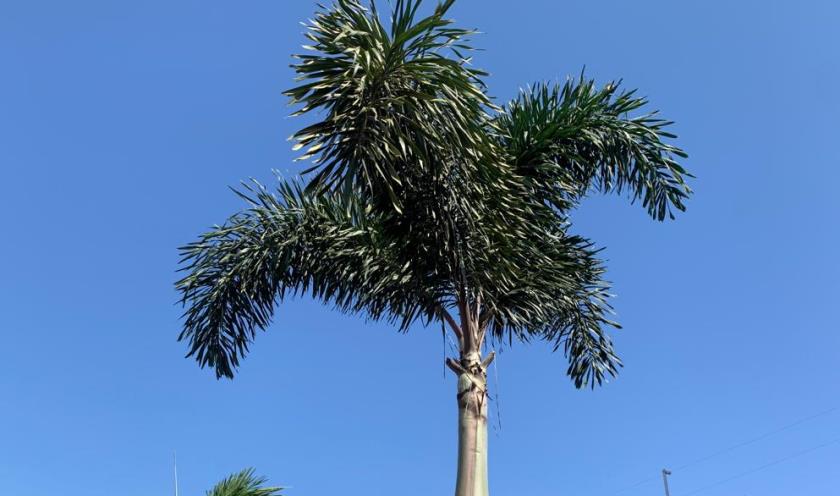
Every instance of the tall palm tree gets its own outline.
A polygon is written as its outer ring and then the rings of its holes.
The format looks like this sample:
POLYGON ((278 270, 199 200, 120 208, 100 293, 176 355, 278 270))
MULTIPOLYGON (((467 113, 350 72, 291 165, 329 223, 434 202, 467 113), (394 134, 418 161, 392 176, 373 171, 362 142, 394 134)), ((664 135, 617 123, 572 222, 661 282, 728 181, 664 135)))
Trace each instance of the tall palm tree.
POLYGON ((486 349, 516 341, 547 340, 569 360, 567 373, 578 388, 599 385, 621 367, 606 329, 613 327, 603 265, 591 240, 570 233, 570 212, 591 192, 622 193, 641 204, 655 220, 673 216, 692 192, 686 184, 687 172, 675 161, 687 155, 666 141, 675 137, 666 130, 671 123, 641 109, 647 102, 613 82, 601 87, 582 76, 560 85, 536 84, 501 108, 492 104, 482 79, 486 74, 468 64, 470 30, 456 27, 445 17, 455 0, 442 0, 426 18, 417 13, 422 0, 395 0, 389 20, 382 20, 373 2, 366 7, 357 0, 337 0, 332 7, 321 7, 305 34, 311 43, 294 65, 300 85, 286 92, 301 114, 314 114, 315 122, 296 133, 294 148, 313 163, 296 181, 281 182, 275 191, 253 182, 238 191, 249 207, 182 249, 184 277, 177 284, 187 310, 181 336, 200 365, 214 368, 218 377, 232 377, 258 331, 270 325, 276 305, 288 296, 307 294, 346 312, 386 321, 405 332, 415 324, 446 326, 458 343, 459 356, 445 360, 456 377, 459 431, 456 496, 487 496, 487 368, 495 355, 486 349))
POLYGON ((238 473, 233 474, 216 484, 211 490, 207 492, 207 496, 280 496, 281 487, 266 487, 265 485, 267 478, 256 476, 253 469, 246 469, 238 473))

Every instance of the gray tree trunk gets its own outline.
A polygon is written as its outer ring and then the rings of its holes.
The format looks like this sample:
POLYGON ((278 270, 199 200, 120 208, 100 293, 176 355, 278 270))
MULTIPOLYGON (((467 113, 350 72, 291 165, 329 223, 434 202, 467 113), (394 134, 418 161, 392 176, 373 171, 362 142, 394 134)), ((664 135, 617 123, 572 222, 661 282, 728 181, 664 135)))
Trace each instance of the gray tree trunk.
POLYGON ((462 359, 458 381, 457 397, 459 417, 458 428, 458 464, 455 496, 489 496, 487 456, 488 449, 487 406, 486 373, 476 354, 466 359, 462 359))

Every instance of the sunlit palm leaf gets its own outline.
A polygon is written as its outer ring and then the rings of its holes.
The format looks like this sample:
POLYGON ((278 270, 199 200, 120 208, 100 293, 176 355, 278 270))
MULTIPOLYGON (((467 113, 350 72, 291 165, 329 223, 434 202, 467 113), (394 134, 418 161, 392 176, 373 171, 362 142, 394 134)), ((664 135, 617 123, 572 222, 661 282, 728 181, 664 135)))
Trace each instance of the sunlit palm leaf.
POLYGON ((426 280, 421 280, 409 260, 398 259, 406 251, 381 233, 382 226, 376 218, 367 215, 356 205, 339 202, 336 195, 316 195, 302 191, 299 186, 284 184, 275 195, 260 186, 248 187, 241 195, 249 201, 251 207, 182 249, 183 269, 189 273, 177 285, 188 308, 182 338, 190 341, 190 355, 194 355, 201 365, 213 367, 218 376, 231 377, 259 328, 264 330, 272 319, 276 302, 297 294, 308 294, 349 313, 363 313, 373 320, 385 318, 404 329, 421 316, 428 320, 436 315, 437 289, 426 280))
POLYGON ((217 484, 214 488, 207 492, 207 496, 280 496, 280 491, 283 489, 279 487, 264 487, 267 479, 263 477, 255 476, 253 469, 247 469, 232 475, 217 484))
POLYGON ((656 112, 633 114, 646 105, 648 100, 635 96, 635 91, 619 92, 619 83, 611 83, 599 89, 593 81, 581 78, 577 80, 570 79, 563 86, 539 84, 523 92, 504 109, 497 119, 502 142, 518 172, 528 178, 540 196, 562 210, 569 210, 592 186, 604 192, 628 192, 634 200, 640 200, 652 217, 661 220, 668 216, 673 217, 672 209, 685 210, 684 202, 691 192, 684 179, 691 177, 675 159, 687 157, 683 151, 664 140, 676 137, 666 130, 673 123, 659 117, 656 112))
POLYGON ((441 161, 458 157, 462 166, 475 167, 491 146, 481 128, 489 101, 483 91, 482 72, 468 67, 462 54, 471 48, 464 43, 472 31, 454 27, 444 16, 451 5, 451 1, 440 4, 429 17, 417 19, 419 0, 396 1, 390 29, 386 29, 375 9, 367 9, 357 0, 339 0, 331 8, 321 10, 310 23, 306 35, 311 40, 310 53, 298 55, 294 67, 302 84, 286 92, 299 107, 298 115, 317 110, 323 111, 323 119, 299 131, 294 137, 305 158, 313 157, 315 176, 309 187, 346 188, 356 185, 365 196, 381 199, 384 194, 397 209, 403 206, 396 190, 416 173, 442 176, 441 161))

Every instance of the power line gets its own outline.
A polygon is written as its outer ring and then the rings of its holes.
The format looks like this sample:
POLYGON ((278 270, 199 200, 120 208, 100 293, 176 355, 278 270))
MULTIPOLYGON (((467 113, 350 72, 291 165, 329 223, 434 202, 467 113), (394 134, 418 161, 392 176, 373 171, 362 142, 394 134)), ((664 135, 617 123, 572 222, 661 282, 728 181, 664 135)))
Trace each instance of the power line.
POLYGON ((613 493, 614 495, 622 493, 649 483, 657 479, 657 476, 653 476, 642 480, 630 486, 628 486, 613 493))
POLYGON ((691 496, 719 486, 740 478, 744 477, 791 460, 829 446, 840 442, 840 436, 825 443, 795 453, 768 463, 753 469, 743 472, 701 488, 688 493, 683 494, 682 496, 691 496))
MULTIPOLYGON (((694 460, 675 468, 678 471, 709 460, 743 447, 760 441, 777 434, 815 419, 837 411, 840 407, 834 407, 795 421, 755 437, 694 460)), ((658 479, 658 476, 651 476, 629 486, 612 493, 614 495, 622 493, 650 483, 658 479)))
POLYGON ((835 407, 786 425, 746 441, 731 446, 707 456, 695 460, 675 468, 674 470, 682 470, 690 466, 712 459, 740 448, 757 442, 812 420, 834 412, 839 409, 835 407))

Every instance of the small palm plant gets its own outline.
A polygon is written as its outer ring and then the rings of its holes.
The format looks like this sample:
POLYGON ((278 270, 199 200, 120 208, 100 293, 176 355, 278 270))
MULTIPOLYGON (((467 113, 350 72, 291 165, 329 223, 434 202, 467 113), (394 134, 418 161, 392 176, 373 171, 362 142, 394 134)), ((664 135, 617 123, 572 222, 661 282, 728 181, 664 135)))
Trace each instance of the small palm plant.
POLYGON ((279 487, 264 487, 267 480, 265 477, 255 476, 254 469, 250 468, 231 475, 217 484, 212 489, 207 492, 207 496, 280 496, 280 491, 283 489, 279 487))
POLYGON ((259 331, 269 326, 278 303, 294 295, 309 295, 346 312, 389 322, 402 332, 417 324, 445 326, 458 344, 459 354, 445 361, 456 375, 459 432, 456 496, 487 496, 487 369, 495 355, 487 347, 536 340, 549 341, 569 359, 567 373, 577 387, 596 386, 617 373, 620 363, 606 329, 613 327, 603 266, 593 241, 571 233, 571 212, 592 192, 625 194, 658 220, 672 217, 690 195, 686 172, 677 161, 687 155, 670 143, 669 121, 641 110, 647 102, 613 82, 601 87, 582 76, 560 85, 535 84, 502 108, 494 105, 487 94, 482 72, 469 64, 467 39, 474 31, 457 28, 446 17, 455 0, 440 1, 428 17, 419 16, 421 0, 395 0, 389 22, 381 19, 373 2, 367 7, 356 0, 339 0, 331 7, 323 7, 309 24, 307 53, 296 57, 300 85, 286 92, 301 113, 319 116, 295 135, 296 149, 313 164, 296 181, 281 182, 275 192, 254 182, 238 191, 249 207, 182 249, 184 277, 176 284, 187 308, 181 339, 189 342, 189 355, 221 377, 231 377, 259 331))

